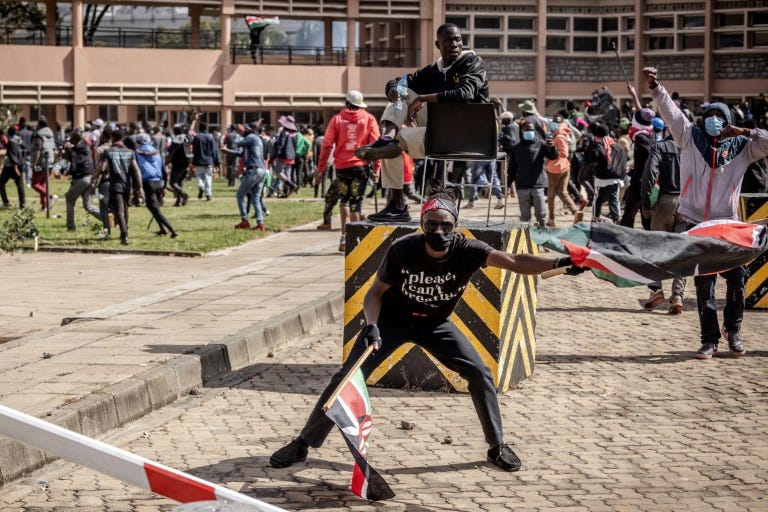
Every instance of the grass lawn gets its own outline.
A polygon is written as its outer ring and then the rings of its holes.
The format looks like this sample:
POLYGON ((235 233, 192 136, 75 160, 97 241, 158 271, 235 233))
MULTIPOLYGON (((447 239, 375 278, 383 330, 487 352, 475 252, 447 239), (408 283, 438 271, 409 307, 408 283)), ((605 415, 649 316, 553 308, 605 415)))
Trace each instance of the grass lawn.
MULTIPOLYGON (((69 186, 68 179, 51 179, 51 190, 60 197, 51 210, 51 218, 47 219, 44 211, 39 210, 39 195, 32 189, 26 187, 26 205, 36 210, 35 222, 40 232, 39 243, 41 247, 50 246, 87 249, 111 249, 207 252, 242 243, 295 226, 322 219, 323 198, 314 199, 312 188, 305 188, 289 199, 266 198, 266 203, 271 215, 265 218, 266 233, 249 230, 236 230, 232 228, 240 221, 235 195, 237 187, 228 187, 225 179, 214 178, 213 198, 210 202, 197 199, 197 186, 192 180, 184 183, 191 198, 185 207, 173 207, 176 198, 168 191, 162 211, 180 235, 176 239, 155 235, 159 228, 154 221, 147 227, 152 218, 146 207, 130 207, 129 212, 129 247, 120 246, 119 227, 113 227, 111 240, 104 240, 99 234, 101 223, 86 213, 79 198, 74 209, 77 232, 68 232, 66 228, 66 202, 64 196, 69 186)), ((17 205, 16 191, 11 182, 6 188, 13 206, 17 205)), ((11 216, 14 208, 0 210, 0 225, 11 216)))

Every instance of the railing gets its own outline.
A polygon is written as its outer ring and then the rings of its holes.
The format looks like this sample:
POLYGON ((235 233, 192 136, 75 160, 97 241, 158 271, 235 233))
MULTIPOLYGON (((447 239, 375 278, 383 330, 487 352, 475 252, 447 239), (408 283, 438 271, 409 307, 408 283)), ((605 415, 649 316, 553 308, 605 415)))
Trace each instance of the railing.
POLYGON ((250 44, 242 45, 233 45, 231 47, 232 64, 244 64, 248 63, 278 65, 321 65, 342 66, 346 64, 347 47, 319 47, 297 46, 256 46, 252 48, 250 44))
MULTIPOLYGON (((96 47, 141 48, 172 48, 187 49, 191 47, 192 33, 191 29, 167 29, 163 28, 139 29, 112 27, 99 27, 92 37, 89 37, 87 27, 84 31, 84 45, 96 47)), ((25 45, 46 45, 46 30, 39 28, 22 28, 0 27, 0 43, 4 44, 25 45)), ((206 49, 213 49, 220 48, 220 30, 199 30, 199 48, 206 49)), ((56 46, 71 46, 71 26, 66 26, 56 27, 56 46)))
MULTIPOLYGON (((347 47, 270 46, 253 46, 247 45, 231 45, 231 63, 236 64, 307 65, 319 65, 342 66, 346 65, 347 47)), ((413 49, 401 50, 384 48, 357 48, 355 54, 355 62, 357 66, 396 67, 414 67, 418 65, 419 49, 413 49)))

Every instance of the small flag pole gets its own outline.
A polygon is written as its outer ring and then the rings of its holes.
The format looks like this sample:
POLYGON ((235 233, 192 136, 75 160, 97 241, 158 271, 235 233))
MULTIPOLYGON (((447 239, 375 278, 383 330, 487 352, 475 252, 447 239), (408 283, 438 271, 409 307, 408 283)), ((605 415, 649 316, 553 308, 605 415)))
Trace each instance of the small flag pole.
POLYGON ((541 273, 540 276, 543 279, 549 279, 549 278, 564 274, 567 272, 568 267, 561 267, 550 270, 541 273))
POLYGON ((326 402, 323 406, 323 410, 327 412, 332 406, 346 385, 354 376, 354 375, 360 368, 365 361, 373 352, 375 347, 371 343, 350 369, 343 379, 326 402))

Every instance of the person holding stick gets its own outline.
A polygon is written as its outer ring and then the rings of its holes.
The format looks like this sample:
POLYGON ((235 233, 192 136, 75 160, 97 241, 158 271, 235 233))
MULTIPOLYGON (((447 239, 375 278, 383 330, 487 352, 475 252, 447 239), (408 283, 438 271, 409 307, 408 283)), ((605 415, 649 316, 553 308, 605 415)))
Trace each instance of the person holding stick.
POLYGON ((567 267, 567 273, 575 275, 584 270, 573 266, 570 257, 547 259, 528 254, 511 254, 496 250, 482 241, 467 238, 456 230, 458 211, 453 197, 441 191, 431 195, 421 209, 421 226, 423 231, 404 236, 391 245, 364 299, 365 326, 356 340, 347 360, 322 393, 299 436, 271 456, 269 464, 280 469, 305 460, 310 447, 319 448, 335 424, 324 413, 323 406, 369 346, 374 345, 373 355, 364 360, 361 369, 365 378, 399 347, 407 342, 413 342, 427 351, 442 364, 465 378, 488 446, 487 460, 504 471, 518 471, 521 466, 520 460, 504 440, 500 411, 493 376, 465 335, 448 319, 462 295, 473 273, 481 267, 491 266, 529 275, 538 274, 561 267, 567 267))

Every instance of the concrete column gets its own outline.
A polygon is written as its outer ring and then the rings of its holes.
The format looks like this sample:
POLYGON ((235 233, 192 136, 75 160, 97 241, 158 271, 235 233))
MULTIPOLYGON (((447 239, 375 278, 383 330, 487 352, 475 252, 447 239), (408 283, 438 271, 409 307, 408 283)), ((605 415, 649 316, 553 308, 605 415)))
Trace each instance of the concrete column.
POLYGON ((642 78, 642 69, 645 65, 643 54, 646 47, 646 38, 644 34, 646 5, 646 0, 635 0, 635 26, 634 37, 635 41, 633 75, 632 79, 639 97, 641 97, 648 92, 644 85, 642 78))
POLYGON ((71 8, 72 30, 72 46, 75 48, 83 48, 83 5, 82 0, 72 0, 71 8))
POLYGON ((57 4, 56 0, 46 0, 46 45, 52 46, 56 46, 56 28, 57 8, 57 4))
POLYGON ((546 31, 547 9, 547 0, 541 0, 538 2, 537 19, 537 49, 535 79, 536 85, 536 89, 535 93, 537 106, 537 110, 543 115, 545 115, 546 99, 546 31))
POLYGON ((190 25, 191 34, 190 35, 190 49, 200 49, 200 19, 202 10, 201 6, 194 5, 189 7, 190 25))
POLYGON ((347 67, 356 67, 356 34, 357 18, 347 18, 347 42, 346 63, 347 67))
POLYGON ((221 31, 220 39, 223 62, 231 62, 231 28, 232 14, 226 14, 222 11, 220 19, 220 33, 221 31))
POLYGON ((222 132, 224 133, 227 128, 232 124, 233 116, 233 109, 228 106, 222 106, 220 111, 221 125, 222 132))
POLYGON ((329 52, 333 46, 333 32, 332 19, 328 18, 323 20, 324 32, 324 47, 327 53, 329 52))
POLYGON ((713 0, 706 0, 705 5, 704 57, 703 74, 703 101, 710 101, 712 97, 715 70, 713 50, 715 46, 714 35, 713 31, 715 27, 715 22, 713 0))

